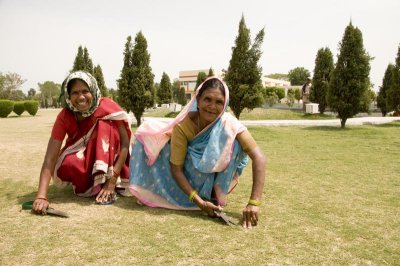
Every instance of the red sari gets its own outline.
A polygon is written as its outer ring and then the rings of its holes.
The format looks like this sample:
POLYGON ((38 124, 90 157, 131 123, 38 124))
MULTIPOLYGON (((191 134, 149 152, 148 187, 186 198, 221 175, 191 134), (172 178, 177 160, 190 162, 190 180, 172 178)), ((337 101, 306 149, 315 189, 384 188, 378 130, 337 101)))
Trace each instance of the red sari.
MULTIPOLYGON (((62 184, 72 183, 76 194, 82 196, 92 196, 97 194, 101 190, 101 186, 106 180, 108 175, 112 174, 114 164, 117 160, 120 153, 120 135, 118 129, 119 124, 123 124, 127 131, 129 139, 131 138, 130 119, 127 113, 122 110, 120 106, 108 98, 101 98, 99 105, 95 112, 81 121, 77 120, 74 113, 65 107, 58 115, 52 131, 52 138, 63 142, 66 134, 68 136, 65 145, 62 149, 58 158, 53 176, 55 183, 62 184)), ((127 188, 129 184, 129 154, 117 180, 117 187, 127 188)))

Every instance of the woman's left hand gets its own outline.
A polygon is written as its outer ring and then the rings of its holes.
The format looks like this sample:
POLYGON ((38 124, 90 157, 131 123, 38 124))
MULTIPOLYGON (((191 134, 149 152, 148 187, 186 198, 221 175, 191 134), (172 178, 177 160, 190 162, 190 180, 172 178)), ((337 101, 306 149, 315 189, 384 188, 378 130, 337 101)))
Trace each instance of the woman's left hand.
POLYGON ((260 208, 261 207, 252 205, 248 205, 244 208, 243 213, 243 227, 246 228, 252 228, 252 226, 257 226, 259 217, 260 208))

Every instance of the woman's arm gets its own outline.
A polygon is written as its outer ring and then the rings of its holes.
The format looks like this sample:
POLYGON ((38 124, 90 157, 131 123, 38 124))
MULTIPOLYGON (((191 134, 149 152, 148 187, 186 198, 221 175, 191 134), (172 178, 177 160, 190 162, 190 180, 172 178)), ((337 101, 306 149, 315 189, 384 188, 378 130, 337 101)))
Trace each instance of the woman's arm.
MULTIPOLYGON (((180 188, 183 192, 189 196, 192 193, 193 189, 188 180, 184 174, 183 170, 183 166, 178 166, 171 163, 171 171, 172 175, 180 188)), ((222 211, 222 207, 221 206, 217 206, 215 205, 211 202, 203 200, 198 194, 195 194, 193 200, 199 207, 200 209, 204 211, 210 216, 215 216, 217 215, 213 212, 216 211, 222 211)))
POLYGON ((47 197, 48 190, 50 179, 54 172, 56 162, 62 145, 62 141, 56 140, 50 137, 48 144, 40 175, 39 186, 37 195, 33 205, 33 210, 39 213, 43 213, 48 209, 49 203, 47 197))
MULTIPOLYGON (((253 181, 251 195, 250 200, 257 202, 260 202, 264 186, 265 178, 265 167, 266 161, 265 157, 260 148, 257 146, 247 153, 252 161, 252 169, 253 181)), ((243 211, 243 227, 250 228, 257 225, 258 221, 258 217, 260 208, 250 203, 246 205, 243 211)))
POLYGON ((114 167, 114 171, 117 176, 118 177, 124 164, 125 164, 129 151, 129 146, 130 142, 125 125, 122 123, 118 125, 118 128, 120 136, 120 153, 118 159, 115 163, 113 169, 114 167))

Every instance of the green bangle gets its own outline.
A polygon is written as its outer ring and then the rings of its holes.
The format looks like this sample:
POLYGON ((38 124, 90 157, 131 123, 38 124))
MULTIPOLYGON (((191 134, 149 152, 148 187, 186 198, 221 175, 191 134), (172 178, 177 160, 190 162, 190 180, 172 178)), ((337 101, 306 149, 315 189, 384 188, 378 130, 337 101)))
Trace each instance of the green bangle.
POLYGON ((197 195, 197 191, 196 190, 192 190, 192 191, 189 196, 190 203, 191 202, 195 201, 194 200, 195 195, 197 195))
POLYGON ((248 205, 259 206, 261 205, 261 202, 257 200, 251 199, 248 201, 248 205))

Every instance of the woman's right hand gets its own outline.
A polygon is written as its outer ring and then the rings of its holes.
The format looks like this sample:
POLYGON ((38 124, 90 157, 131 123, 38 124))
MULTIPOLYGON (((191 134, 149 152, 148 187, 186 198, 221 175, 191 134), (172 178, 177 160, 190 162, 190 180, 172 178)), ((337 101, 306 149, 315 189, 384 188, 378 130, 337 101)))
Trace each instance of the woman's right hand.
POLYGON ((215 217, 217 216, 215 212, 216 211, 221 211, 224 209, 220 206, 217 206, 213 204, 213 203, 209 201, 203 200, 203 202, 199 205, 200 209, 207 213, 207 215, 211 217, 215 217))
POLYGON ((39 214, 45 214, 48 207, 49 207, 49 201, 41 198, 37 198, 33 203, 32 210, 39 214))

